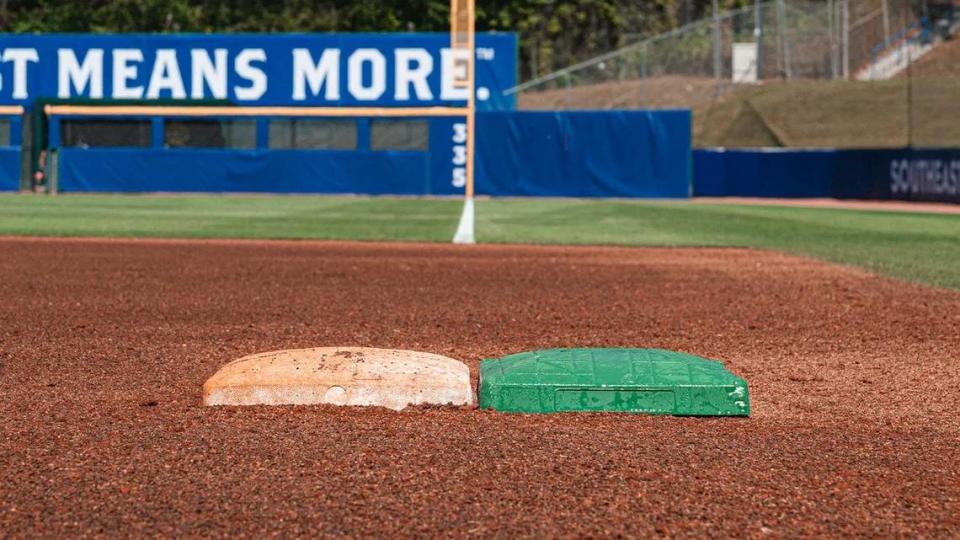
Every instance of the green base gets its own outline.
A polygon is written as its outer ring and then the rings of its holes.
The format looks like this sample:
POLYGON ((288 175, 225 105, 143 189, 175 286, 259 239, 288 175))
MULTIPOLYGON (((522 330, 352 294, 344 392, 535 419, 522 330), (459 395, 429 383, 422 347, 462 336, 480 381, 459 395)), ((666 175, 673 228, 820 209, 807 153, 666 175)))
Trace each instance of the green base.
POLYGON ((749 399, 746 381, 727 371, 721 363, 688 354, 658 349, 551 349, 516 354, 497 359, 485 359, 480 364, 479 407, 508 412, 546 413, 571 411, 594 412, 600 411, 699 416, 749 416, 749 399))

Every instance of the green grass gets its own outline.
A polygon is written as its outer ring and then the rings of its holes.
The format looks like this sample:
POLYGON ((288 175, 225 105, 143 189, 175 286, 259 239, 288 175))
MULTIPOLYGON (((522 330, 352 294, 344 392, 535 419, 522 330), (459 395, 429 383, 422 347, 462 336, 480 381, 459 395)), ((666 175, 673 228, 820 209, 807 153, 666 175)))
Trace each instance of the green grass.
MULTIPOLYGON (((597 244, 660 246, 740 246, 779 250, 855 266, 912 281, 960 289, 960 215, 697 203, 535 199, 478 200, 477 210, 478 241, 502 243, 597 244)), ((226 238, 283 238, 449 242, 461 209, 460 201, 419 199, 228 196, 80 196, 42 197, 0 195, 0 235, 226 238)))
POLYGON ((461 204, 454 200, 440 201, 409 199, 333 198, 284 196, 158 196, 72 195, 55 197, 7 196, 0 196, 0 234, 9 235, 209 238, 334 239, 446 241, 451 237, 450 224, 456 226, 461 204))

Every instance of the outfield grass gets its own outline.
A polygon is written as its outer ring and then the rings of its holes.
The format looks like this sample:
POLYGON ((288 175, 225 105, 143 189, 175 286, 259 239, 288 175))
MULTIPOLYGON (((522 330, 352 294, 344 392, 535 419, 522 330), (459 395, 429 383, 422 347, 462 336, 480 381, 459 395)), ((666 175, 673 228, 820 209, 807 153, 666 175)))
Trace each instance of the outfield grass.
MULTIPOLYGON (((911 281, 960 289, 960 215, 700 203, 530 199, 478 200, 477 207, 478 241, 503 243, 600 244, 660 246, 741 246, 780 250, 861 267, 911 281)), ((460 201, 413 199, 229 196, 78 196, 44 197, 5 195, 0 196, 0 235, 225 238, 272 238, 419 241, 450 241, 462 207, 460 201)))

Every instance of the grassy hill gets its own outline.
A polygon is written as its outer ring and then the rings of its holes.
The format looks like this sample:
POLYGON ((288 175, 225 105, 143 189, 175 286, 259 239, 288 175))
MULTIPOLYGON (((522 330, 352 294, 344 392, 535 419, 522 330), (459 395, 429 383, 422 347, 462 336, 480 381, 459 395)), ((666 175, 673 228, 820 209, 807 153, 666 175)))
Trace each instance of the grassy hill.
MULTIPOLYGON (((734 92, 717 101, 694 108, 694 145, 700 147, 722 146, 731 147, 766 146, 799 147, 899 147, 907 144, 908 107, 906 79, 876 82, 829 81, 801 81, 767 84, 734 92)), ((960 144, 960 124, 954 138, 960 144)))
POLYGON ((912 75, 944 77, 960 77, 960 36, 955 36, 952 40, 946 41, 941 43, 917 61, 912 67, 912 75))
POLYGON ((585 109, 691 107, 694 114, 694 145, 698 147, 827 147, 850 148, 902 147, 909 144, 931 147, 960 147, 960 42, 960 38, 941 44, 917 62, 909 73, 891 80, 871 82, 802 80, 788 81, 768 81, 760 85, 717 86, 712 78, 670 76, 654 77, 638 81, 611 82, 521 94, 519 100, 520 109, 585 109))

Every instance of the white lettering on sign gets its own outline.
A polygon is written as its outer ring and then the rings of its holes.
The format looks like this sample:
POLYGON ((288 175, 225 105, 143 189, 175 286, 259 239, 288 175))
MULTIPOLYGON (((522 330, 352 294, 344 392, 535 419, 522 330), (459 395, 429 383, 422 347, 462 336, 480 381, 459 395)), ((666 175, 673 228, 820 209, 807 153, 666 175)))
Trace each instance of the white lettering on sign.
POLYGON ((112 51, 113 61, 113 72, 112 97, 116 99, 140 99, 143 95, 143 86, 128 86, 128 82, 137 77, 137 66, 130 63, 134 62, 139 63, 143 61, 143 53, 138 49, 115 49, 112 51))
POLYGON ((235 71, 240 78, 249 81, 249 86, 235 86, 234 91, 237 99, 244 100, 255 100, 260 98, 266 93, 267 87, 267 78, 263 70, 258 67, 253 65, 253 62, 266 62, 267 58, 265 51, 262 49, 245 49, 237 55, 235 62, 235 71))
POLYGON ((445 101, 462 101, 467 99, 468 95, 468 89, 464 86, 459 86, 455 85, 455 80, 463 80, 466 75, 466 61, 469 57, 469 52, 462 49, 443 49, 441 52, 441 99, 445 101))
MULTIPOLYGON (((0 61, 5 62, 12 62, 13 66, 12 98, 17 99, 28 99, 27 85, 28 75, 28 62, 39 62, 39 56, 37 50, 32 48, 8 48, 3 51, 0 61)), ((2 80, 0 80, 0 89, 2 89, 2 80)))
POLYGON ((892 194, 939 195, 948 195, 955 196, 960 195, 960 159, 949 160, 931 159, 901 159, 891 161, 890 168, 890 189, 892 194))
POLYGON ((81 63, 72 49, 58 49, 58 83, 57 98, 68 98, 72 97, 71 86, 78 94, 82 94, 89 85, 88 97, 98 99, 103 97, 103 63, 104 51, 100 49, 90 49, 81 63))
POLYGON ((196 99, 205 99, 205 85, 210 88, 211 97, 218 99, 224 99, 228 98, 227 89, 227 63, 228 53, 226 49, 220 48, 214 50, 214 59, 211 61, 208 51, 200 49, 191 49, 191 98, 196 99))
POLYGON ((176 51, 172 49, 158 49, 146 94, 147 99, 158 99, 162 91, 169 91, 172 99, 186 99, 186 93, 176 56, 176 51))
MULTIPOLYGON (((42 72, 56 73, 55 86, 44 78, 39 89, 59 98, 170 99, 234 99, 240 102, 258 101, 267 94, 269 83, 266 49, 260 48, 232 50, 226 48, 87 48, 55 48, 55 69, 42 72)), ((466 75, 468 51, 443 48, 438 53, 421 47, 397 47, 388 49, 360 48, 345 52, 338 48, 315 49, 291 48, 291 70, 281 88, 290 88, 288 99, 294 102, 316 101, 335 102, 345 98, 355 101, 369 102, 387 99, 397 102, 438 101, 451 102, 466 100, 468 89, 455 83, 466 75)), ((27 83, 40 73, 31 65, 40 62, 42 50, 34 48, 0 48, 0 64, 6 77, 0 77, 0 90, 13 99, 30 99, 39 85, 27 83)), ((492 60, 496 51, 491 48, 477 48, 477 59, 492 60)), ((477 87, 478 100, 489 98, 489 89, 477 87)), ((284 101, 283 96, 271 96, 272 101, 284 101)))
POLYGON ((292 99, 303 102, 307 97, 306 89, 309 85, 310 93, 313 97, 319 94, 321 87, 325 88, 324 99, 333 101, 340 99, 339 78, 340 49, 325 49, 315 64, 309 49, 299 48, 293 50, 293 90, 292 99))
POLYGON ((361 48, 354 51, 348 59, 348 88, 351 95, 358 100, 365 101, 373 101, 379 99, 386 90, 386 59, 379 50, 370 48, 361 48), (364 84, 364 76, 365 64, 370 66, 370 84, 364 84))
POLYGON ((491 48, 477 47, 476 50, 476 59, 478 60, 491 61, 495 59, 495 49, 491 48))
POLYGON ((453 146, 453 155, 452 164, 454 165, 452 175, 452 186, 458 188, 463 188, 466 184, 466 153, 467 131, 465 122, 453 123, 453 134, 452 138, 453 146))
POLYGON ((408 101, 410 97, 409 89, 412 85, 418 100, 429 100, 434 97, 427 80, 433 69, 433 58, 426 50, 419 48, 397 48, 395 52, 395 99, 399 101, 408 101))

